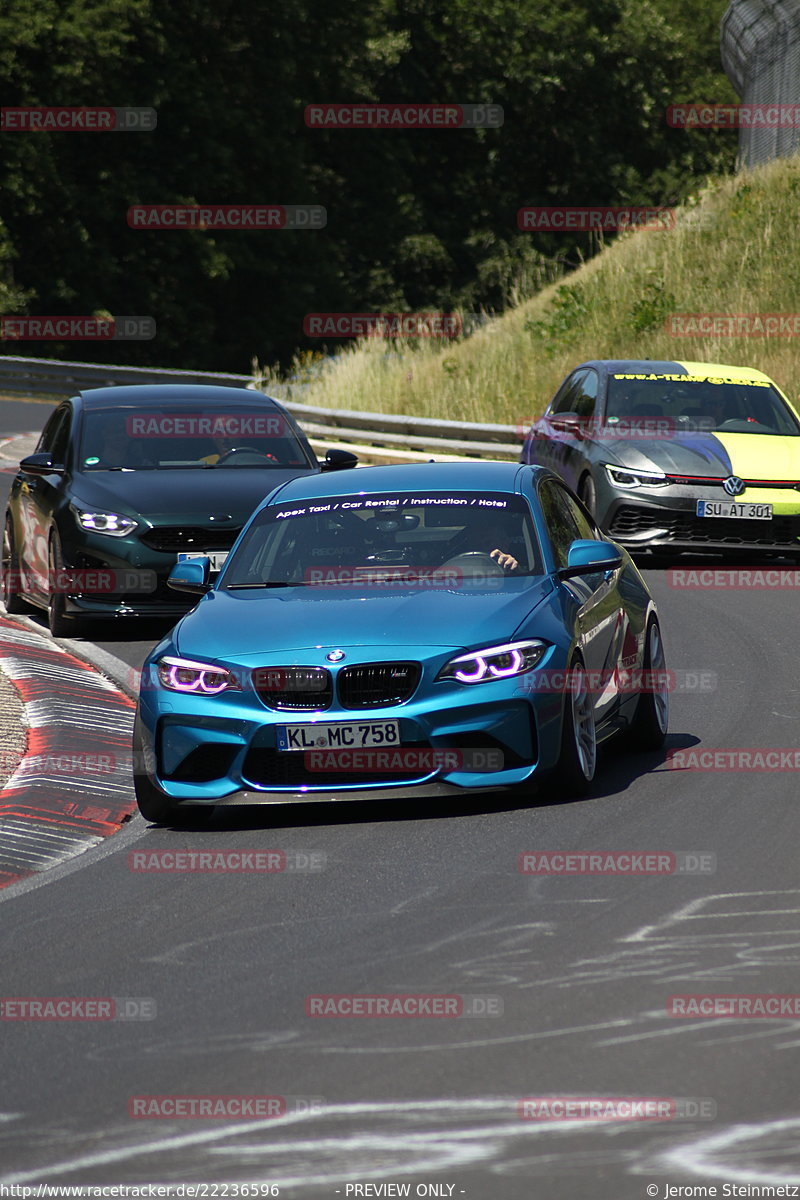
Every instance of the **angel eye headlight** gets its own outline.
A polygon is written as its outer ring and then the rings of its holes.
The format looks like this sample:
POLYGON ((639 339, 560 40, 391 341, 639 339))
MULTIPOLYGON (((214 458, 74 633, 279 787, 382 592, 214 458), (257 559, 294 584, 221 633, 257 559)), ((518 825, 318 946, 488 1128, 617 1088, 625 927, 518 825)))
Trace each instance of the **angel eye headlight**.
POLYGON ((657 487, 666 485, 668 481, 666 475, 662 472, 625 468, 608 464, 604 464, 607 475, 612 484, 618 488, 633 489, 644 487, 657 487))
POLYGON ((461 655, 450 660, 440 671, 437 679, 454 681, 465 684, 471 684, 507 678, 523 674, 537 666, 549 647, 548 643, 535 639, 500 645, 461 655))
POLYGON ((169 656, 165 656, 158 661, 157 668, 159 681, 163 687, 176 692, 206 695, 216 695, 226 690, 240 690, 239 682, 230 671, 210 664, 169 656))

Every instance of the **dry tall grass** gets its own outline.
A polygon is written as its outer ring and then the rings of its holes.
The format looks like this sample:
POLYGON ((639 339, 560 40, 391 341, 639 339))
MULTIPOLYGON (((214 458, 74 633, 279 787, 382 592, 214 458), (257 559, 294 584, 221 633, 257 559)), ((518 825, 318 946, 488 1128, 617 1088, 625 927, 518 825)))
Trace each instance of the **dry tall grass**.
MULTIPOLYGON (((456 343, 362 339, 307 375, 301 394, 292 388, 296 400, 338 409, 360 409, 482 422, 524 423, 539 413, 571 366, 587 358, 657 358, 720 362, 757 367, 775 378, 793 400, 800 394, 800 357, 797 339, 784 336, 732 337, 675 337, 664 326, 671 313, 800 313, 797 228, 800 211, 800 156, 710 183, 691 207, 680 210, 674 230, 615 235, 601 253, 561 281, 456 343)), ((266 390, 278 380, 271 371, 261 378, 266 390)), ((303 378, 302 359, 295 366, 303 378)))

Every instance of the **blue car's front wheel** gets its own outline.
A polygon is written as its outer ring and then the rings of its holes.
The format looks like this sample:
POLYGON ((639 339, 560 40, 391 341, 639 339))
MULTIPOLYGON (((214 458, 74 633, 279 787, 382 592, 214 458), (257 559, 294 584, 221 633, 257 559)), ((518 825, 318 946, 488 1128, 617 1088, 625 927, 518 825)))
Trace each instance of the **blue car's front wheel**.
POLYGON ((595 726, 594 706, 583 662, 576 656, 572 661, 568 673, 569 684, 564 700, 560 757, 553 782, 568 796, 578 796, 586 794, 594 778, 597 762, 597 746, 595 726))

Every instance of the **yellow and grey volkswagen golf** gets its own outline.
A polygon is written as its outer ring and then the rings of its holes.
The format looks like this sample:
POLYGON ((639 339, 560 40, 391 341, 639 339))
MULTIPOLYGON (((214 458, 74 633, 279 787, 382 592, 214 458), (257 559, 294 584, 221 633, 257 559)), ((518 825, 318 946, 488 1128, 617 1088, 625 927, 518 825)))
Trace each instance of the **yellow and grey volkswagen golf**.
POLYGON ((574 489, 603 529, 631 551, 650 551, 654 556, 675 552, 762 552, 800 560, 800 415, 774 381, 756 369, 708 363, 640 360, 597 360, 581 363, 564 380, 542 417, 533 423, 525 439, 520 461, 552 468, 574 489))

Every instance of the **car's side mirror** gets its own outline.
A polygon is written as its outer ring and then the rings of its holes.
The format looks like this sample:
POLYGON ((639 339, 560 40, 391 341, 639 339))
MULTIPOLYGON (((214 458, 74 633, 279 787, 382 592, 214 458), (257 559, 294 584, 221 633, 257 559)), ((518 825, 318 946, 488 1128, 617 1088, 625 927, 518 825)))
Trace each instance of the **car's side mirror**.
POLYGON ((49 452, 39 452, 28 456, 22 459, 19 464, 19 470, 26 474, 37 476, 43 476, 49 474, 63 474, 65 470, 64 464, 54 463, 51 458, 49 452))
POLYGON ((564 412, 548 417, 548 421, 553 428, 560 431, 572 433, 579 436, 581 434, 584 421, 577 413, 571 412, 564 412))
POLYGON ((172 569, 167 579, 167 585, 174 590, 201 595, 212 589, 209 581, 210 569, 210 559, 206 556, 199 557, 179 562, 172 569))
POLYGON ((351 452, 336 448, 332 448, 327 451, 324 461, 320 462, 320 467, 322 471, 329 471, 354 468, 358 462, 358 456, 351 452))
POLYGON ((622 566, 622 552, 609 542, 586 539, 580 539, 572 542, 569 548, 567 565, 558 570, 558 574, 562 579, 571 577, 616 570, 622 566))

